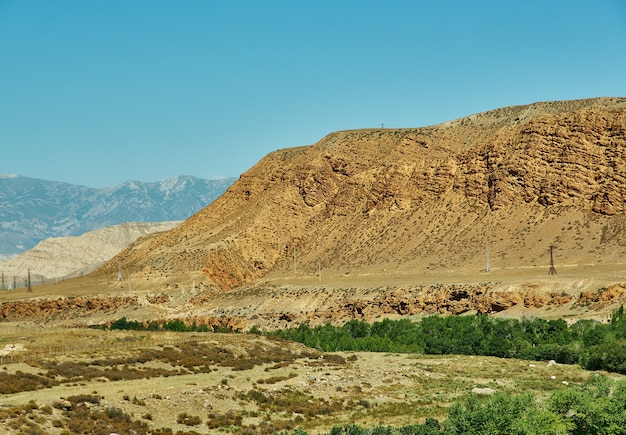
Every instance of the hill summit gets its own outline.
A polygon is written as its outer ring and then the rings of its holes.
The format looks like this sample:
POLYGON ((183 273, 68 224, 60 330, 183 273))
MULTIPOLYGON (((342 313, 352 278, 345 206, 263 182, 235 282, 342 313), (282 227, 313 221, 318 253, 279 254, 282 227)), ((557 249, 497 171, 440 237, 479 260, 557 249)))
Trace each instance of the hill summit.
POLYGON ((191 279, 209 288, 228 290, 239 286, 314 277, 314 283, 347 277, 384 282, 394 276, 412 276, 418 282, 429 277, 477 273, 486 268, 486 254, 494 270, 535 269, 547 274, 551 245, 558 267, 582 267, 620 263, 626 254, 626 178, 626 98, 597 98, 584 100, 549 102, 502 108, 427 127, 404 129, 368 129, 333 132, 314 145, 273 151, 242 175, 220 198, 172 230, 128 247, 97 272, 114 278, 118 261, 150 285, 168 285, 191 279))

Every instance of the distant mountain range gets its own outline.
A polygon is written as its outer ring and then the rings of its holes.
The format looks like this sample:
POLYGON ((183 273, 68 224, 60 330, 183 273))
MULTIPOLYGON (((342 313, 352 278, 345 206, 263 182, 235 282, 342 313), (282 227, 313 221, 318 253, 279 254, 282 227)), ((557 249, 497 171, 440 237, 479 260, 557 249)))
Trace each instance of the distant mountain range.
POLYGON ((0 272, 2 276, 0 283, 0 290, 7 289, 11 284, 14 289, 23 286, 24 280, 30 270, 34 284, 39 284, 42 279, 67 278, 89 272, 102 263, 108 260, 129 244, 141 237, 146 235, 169 230, 183 221, 154 222, 130 222, 102 228, 86 232, 78 236, 69 236, 50 238, 41 241, 33 248, 7 260, 0 260, 0 272))
POLYGON ((79 235, 88 231, 127 222, 159 222, 184 220, 206 206, 222 194, 234 182, 235 178, 209 180, 188 176, 179 176, 158 182, 128 181, 118 186, 99 189, 61 182, 36 179, 15 175, 0 175, 0 258, 8 258, 32 248, 40 241, 46 238, 79 235))

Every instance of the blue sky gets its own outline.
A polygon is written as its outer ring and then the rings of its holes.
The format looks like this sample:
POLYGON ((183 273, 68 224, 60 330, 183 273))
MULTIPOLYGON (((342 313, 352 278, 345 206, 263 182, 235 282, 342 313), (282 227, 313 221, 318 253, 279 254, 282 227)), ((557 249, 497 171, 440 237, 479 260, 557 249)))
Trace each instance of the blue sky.
POLYGON ((422 127, 494 108, 535 102, 603 96, 626 96, 626 0, 429 1, 369 0, 262 1, 58 0, 0 0, 0 172, 98 187, 117 185, 127 180, 154 181, 187 174, 205 178, 240 175, 268 153, 280 148, 312 144, 335 130, 378 127, 422 127))

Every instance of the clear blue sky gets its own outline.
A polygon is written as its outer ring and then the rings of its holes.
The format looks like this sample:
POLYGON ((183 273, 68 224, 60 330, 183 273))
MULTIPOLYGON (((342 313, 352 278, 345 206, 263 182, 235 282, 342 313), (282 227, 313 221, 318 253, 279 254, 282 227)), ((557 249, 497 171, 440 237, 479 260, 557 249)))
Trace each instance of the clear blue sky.
POLYGON ((376 127, 420 127, 503 106, 545 101, 603 96, 626 96, 626 0, 424 1, 314 0, 219 1, 205 0, 0 0, 0 172, 99 187, 116 185, 128 180, 153 181, 186 174, 202 177, 237 176, 275 149, 315 143, 333 130, 376 127))

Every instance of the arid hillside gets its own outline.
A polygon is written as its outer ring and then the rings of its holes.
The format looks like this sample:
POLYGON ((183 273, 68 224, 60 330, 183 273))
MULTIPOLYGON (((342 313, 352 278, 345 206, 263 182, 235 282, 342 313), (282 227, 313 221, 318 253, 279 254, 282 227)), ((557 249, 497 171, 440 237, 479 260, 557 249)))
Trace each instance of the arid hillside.
POLYGON ((86 232, 79 236, 72 236, 49 238, 40 242, 33 248, 9 260, 0 261, 0 268, 4 276, 0 290, 5 290, 10 286, 18 288, 11 283, 15 280, 21 288, 29 270, 32 279, 35 284, 45 280, 62 279, 90 272, 112 257, 125 247, 140 237, 157 232, 169 230, 182 221, 169 221, 167 222, 129 222, 86 232))
POLYGON ((626 98, 601 98, 584 100, 543 103, 499 109, 429 127, 410 129, 376 129, 343 131, 330 134, 315 145, 272 152, 242 176, 222 197, 171 231, 130 246, 99 270, 99 276, 115 277, 118 260, 144 282, 164 287, 184 280, 215 289, 228 290, 265 279, 308 276, 359 276, 384 277, 391 274, 438 275, 480 272, 486 265, 486 248, 493 271, 541 268, 547 273, 549 247, 553 244, 555 262, 562 267, 620 264, 626 253, 626 196, 626 98))

